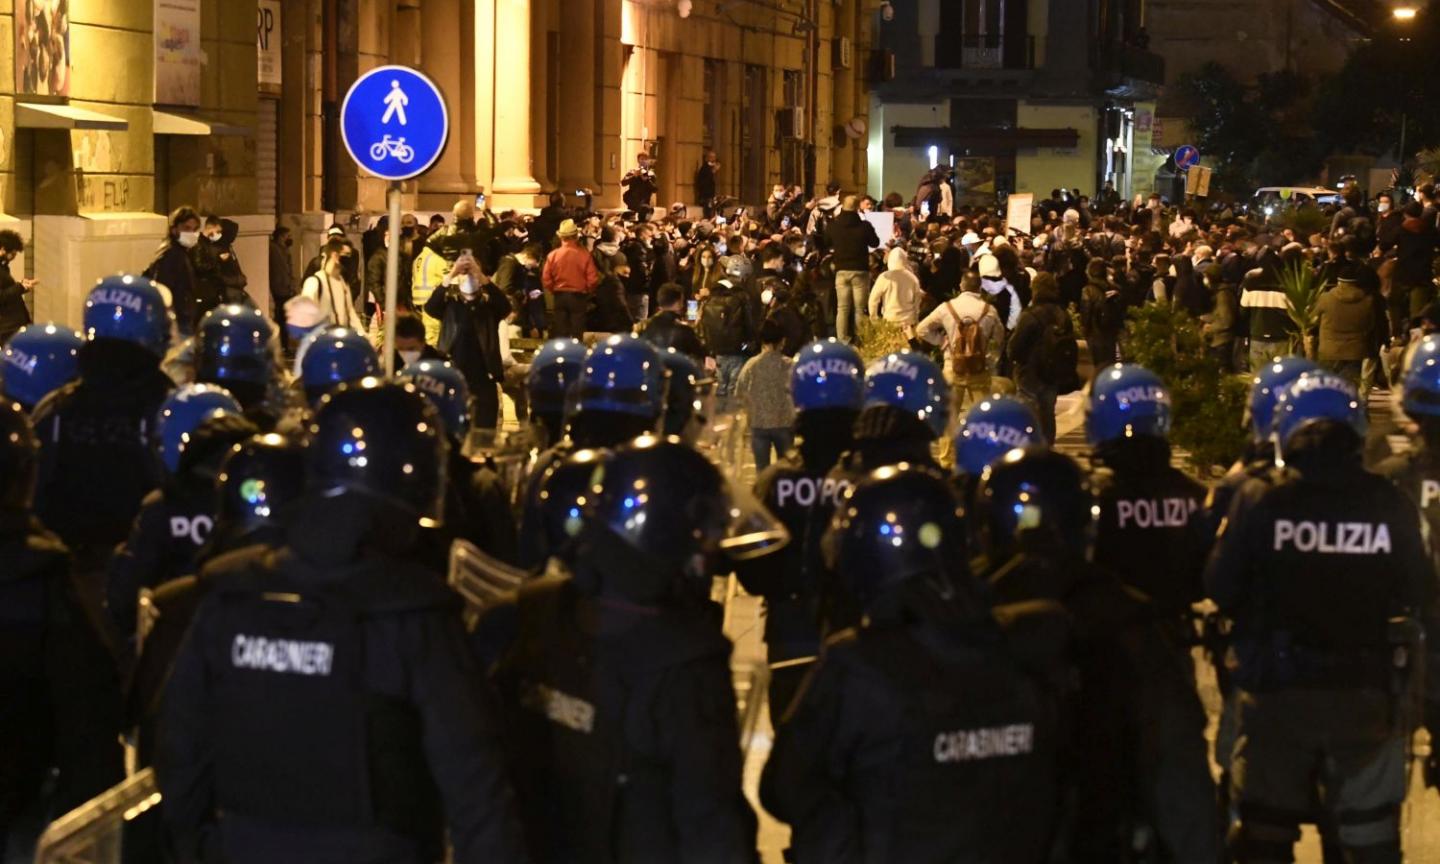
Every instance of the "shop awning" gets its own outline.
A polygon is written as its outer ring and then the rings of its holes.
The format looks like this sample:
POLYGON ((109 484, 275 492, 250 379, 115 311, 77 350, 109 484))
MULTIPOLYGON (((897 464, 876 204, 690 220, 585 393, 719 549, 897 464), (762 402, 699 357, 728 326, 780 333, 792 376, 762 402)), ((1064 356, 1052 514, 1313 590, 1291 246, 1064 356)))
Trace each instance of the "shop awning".
POLYGON ((1052 148, 1074 148, 1078 146, 1079 134, 1076 129, 1016 128, 996 128, 960 129, 895 126, 893 130, 895 137, 895 145, 899 147, 924 147, 934 145, 947 145, 954 150, 967 150, 984 152, 1045 147, 1052 148))
POLYGON ((253 136, 253 130, 249 127, 206 118, 200 116, 155 110, 153 116, 153 134, 200 136, 253 136))
POLYGON ((123 118, 65 104, 17 102, 14 107, 15 124, 18 128, 79 130, 96 130, 125 131, 128 127, 128 121, 123 118))

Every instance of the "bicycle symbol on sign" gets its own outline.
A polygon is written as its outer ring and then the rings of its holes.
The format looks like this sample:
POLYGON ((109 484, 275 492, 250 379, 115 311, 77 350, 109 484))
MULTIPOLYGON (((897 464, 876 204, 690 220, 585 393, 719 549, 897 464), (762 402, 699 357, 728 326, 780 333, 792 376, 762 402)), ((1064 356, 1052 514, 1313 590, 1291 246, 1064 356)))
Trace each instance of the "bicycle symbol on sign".
POLYGON ((415 154, 413 148, 405 143, 405 137, 394 138, 386 133, 381 141, 374 143, 371 147, 369 152, 370 158, 377 161, 385 159, 388 155, 403 164, 408 164, 413 160, 415 154))

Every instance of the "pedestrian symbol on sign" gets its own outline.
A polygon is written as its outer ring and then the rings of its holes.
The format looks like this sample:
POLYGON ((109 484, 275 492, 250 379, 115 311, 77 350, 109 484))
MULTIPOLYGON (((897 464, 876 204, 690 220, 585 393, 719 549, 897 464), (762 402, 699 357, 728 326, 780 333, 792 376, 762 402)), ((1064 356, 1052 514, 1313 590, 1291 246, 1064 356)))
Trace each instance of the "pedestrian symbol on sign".
POLYGON ((401 126, 407 125, 407 120, 405 108, 409 101, 408 97, 400 87, 398 80, 392 80, 390 93, 383 100, 387 108, 382 118, 382 124, 389 124, 393 118, 397 118, 401 126))

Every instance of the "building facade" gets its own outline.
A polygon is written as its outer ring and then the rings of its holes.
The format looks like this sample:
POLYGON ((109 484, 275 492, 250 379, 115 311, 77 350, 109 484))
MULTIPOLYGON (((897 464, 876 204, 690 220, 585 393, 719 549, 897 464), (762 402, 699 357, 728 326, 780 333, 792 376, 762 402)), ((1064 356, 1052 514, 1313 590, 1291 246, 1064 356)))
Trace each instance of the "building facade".
POLYGON ((992 203, 1009 192, 1031 192, 1043 197, 1055 188, 1076 188, 1091 195, 1108 179, 1124 194, 1150 191, 1150 179, 1135 174, 1129 154, 1148 148, 1155 102, 1165 78, 1165 60, 1145 46, 1144 0, 892 0, 877 18, 876 49, 889 53, 893 76, 871 86, 870 194, 900 193, 908 199, 922 173, 940 162, 955 165, 960 199, 976 204, 992 203))
POLYGON ((34 300, 36 318, 75 324, 88 289, 105 274, 143 269, 165 233, 165 213, 183 203, 233 219, 242 226, 237 251, 257 303, 268 304, 267 237, 277 223, 296 233, 295 268, 312 255, 332 222, 358 233, 384 210, 385 183, 363 173, 345 156, 338 117, 346 91, 359 74, 386 63, 417 66, 442 88, 452 124, 447 149, 428 175, 402 185, 403 206, 412 213, 447 212, 456 200, 484 192, 491 210, 535 208, 549 191, 590 190, 596 207, 620 207, 620 179, 643 148, 658 157, 659 205, 694 201, 693 178, 707 148, 721 160, 718 192, 760 206, 776 182, 823 186, 830 178, 853 190, 866 184, 867 59, 877 0, 0 0, 0 99, 0 224, 17 228, 29 241, 22 266, 41 283, 34 300))

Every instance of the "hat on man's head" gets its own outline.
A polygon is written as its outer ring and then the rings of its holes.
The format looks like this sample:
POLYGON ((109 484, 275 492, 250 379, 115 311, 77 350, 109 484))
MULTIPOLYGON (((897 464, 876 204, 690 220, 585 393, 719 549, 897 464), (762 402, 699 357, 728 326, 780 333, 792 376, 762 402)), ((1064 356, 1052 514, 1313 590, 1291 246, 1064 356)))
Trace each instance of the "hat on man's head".
POLYGON ((556 232, 558 237, 565 238, 578 236, 579 230, 573 219, 566 219, 561 222, 559 227, 556 232))
POLYGON ((999 277, 1001 274, 1001 269, 997 259, 994 255, 986 254, 978 257, 978 272, 981 277, 990 278, 999 277))

